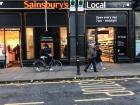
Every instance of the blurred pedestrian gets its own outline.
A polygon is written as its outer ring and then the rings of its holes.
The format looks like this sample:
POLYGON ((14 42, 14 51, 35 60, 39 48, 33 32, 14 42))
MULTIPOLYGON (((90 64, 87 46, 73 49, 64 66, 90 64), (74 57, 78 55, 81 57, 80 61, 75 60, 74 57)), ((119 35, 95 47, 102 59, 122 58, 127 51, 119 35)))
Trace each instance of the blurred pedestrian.
POLYGON ((90 44, 89 43, 88 54, 88 63, 85 68, 84 71, 87 72, 87 70, 92 63, 94 70, 94 72, 98 72, 96 69, 95 56, 96 58, 96 51, 94 45, 94 43, 90 44))
POLYGON ((106 69, 103 64, 101 57, 102 53, 102 50, 100 48, 100 43, 98 43, 95 45, 96 53, 96 59, 95 57, 96 61, 95 59, 97 65, 99 65, 99 67, 101 70, 105 70, 106 69))

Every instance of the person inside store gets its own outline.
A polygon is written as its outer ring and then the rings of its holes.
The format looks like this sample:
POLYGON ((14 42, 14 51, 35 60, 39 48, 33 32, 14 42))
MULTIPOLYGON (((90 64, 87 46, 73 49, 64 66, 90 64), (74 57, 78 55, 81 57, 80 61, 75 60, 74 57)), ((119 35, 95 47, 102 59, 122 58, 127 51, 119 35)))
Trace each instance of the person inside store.
POLYGON ((43 57, 44 55, 46 63, 47 63, 48 65, 51 60, 52 59, 51 48, 48 47, 50 46, 46 43, 45 43, 40 51, 40 57, 43 57))
POLYGON ((20 60, 20 47, 18 43, 17 45, 13 50, 15 53, 15 60, 18 61, 20 60))
POLYGON ((7 45, 7 49, 6 53, 7 59, 7 63, 11 63, 9 62, 13 61, 12 53, 12 49, 10 45, 7 45))
POLYGON ((12 50, 9 44, 7 47, 8 52, 11 52, 12 50))
POLYGON ((92 63, 94 70, 94 72, 98 72, 96 68, 96 61, 95 63, 96 52, 94 43, 92 43, 88 45, 89 49, 88 47, 88 63, 85 68, 84 71, 87 72, 87 70, 92 63))
POLYGON ((99 65, 99 69, 101 70, 105 70, 106 69, 103 64, 101 57, 102 54, 102 50, 100 48, 100 43, 96 43, 95 47, 96 51, 96 59, 95 57, 96 61, 95 59, 97 65, 99 65))

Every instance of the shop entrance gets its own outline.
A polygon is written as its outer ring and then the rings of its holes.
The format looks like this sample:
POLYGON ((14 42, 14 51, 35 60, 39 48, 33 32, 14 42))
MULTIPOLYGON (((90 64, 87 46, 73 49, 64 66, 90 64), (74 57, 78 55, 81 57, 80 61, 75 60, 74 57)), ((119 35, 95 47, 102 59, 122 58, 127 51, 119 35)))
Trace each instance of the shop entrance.
POLYGON ((35 52, 35 57, 39 57, 40 55, 39 50, 40 52, 41 47, 42 49, 44 44, 49 44, 47 45, 51 48, 51 52, 54 58, 57 59, 67 59, 68 57, 68 50, 67 46, 68 48, 67 37, 67 27, 48 27, 48 31, 46 33, 45 27, 36 27, 34 28, 35 46, 36 46, 35 50, 36 54, 35 52))
POLYGON ((5 61, 5 66, 7 67, 20 66, 20 28, 0 28, 0 59, 1 61, 5 61))
POLYGON ((115 45, 114 47, 115 43, 114 45, 115 32, 114 27, 98 27, 96 28, 88 28, 87 31, 87 44, 92 43, 100 43, 100 47, 102 51, 102 61, 105 62, 114 62, 115 58, 114 60, 114 54, 115 56, 114 51, 114 49, 115 45))

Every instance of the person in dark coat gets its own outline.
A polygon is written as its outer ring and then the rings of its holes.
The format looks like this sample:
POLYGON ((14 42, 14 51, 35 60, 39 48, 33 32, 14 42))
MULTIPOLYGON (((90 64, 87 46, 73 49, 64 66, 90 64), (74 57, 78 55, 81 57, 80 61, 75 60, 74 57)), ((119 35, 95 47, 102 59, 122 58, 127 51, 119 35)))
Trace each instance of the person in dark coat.
POLYGON ((100 44, 98 42, 98 45, 97 43, 95 47, 96 51, 96 59, 95 57, 96 61, 95 59, 96 63, 97 64, 98 64, 101 70, 102 70, 106 69, 103 64, 102 61, 101 57, 102 53, 102 50, 100 48, 100 44))
POLYGON ((88 63, 85 68, 84 71, 87 72, 87 70, 92 63, 94 70, 94 72, 98 72, 96 68, 96 64, 95 59, 96 55, 96 51, 94 47, 94 43, 93 43, 89 45, 88 54, 88 63))
POLYGON ((20 47, 18 43, 17 45, 14 49, 15 55, 15 59, 16 61, 20 60, 20 47))

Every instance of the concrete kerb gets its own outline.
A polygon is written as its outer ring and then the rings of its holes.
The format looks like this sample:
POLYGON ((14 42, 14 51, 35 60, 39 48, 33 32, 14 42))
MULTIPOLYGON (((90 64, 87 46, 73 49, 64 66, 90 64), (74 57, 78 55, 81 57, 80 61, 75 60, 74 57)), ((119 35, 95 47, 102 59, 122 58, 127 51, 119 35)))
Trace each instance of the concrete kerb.
POLYGON ((104 77, 106 76, 92 77, 81 77, 67 78, 61 78, 47 79, 41 79, 27 80, 13 80, 9 81, 11 80, 4 81, 0 81, 0 84, 4 84, 17 83, 28 83, 43 82, 53 82, 68 81, 77 81, 90 79, 99 80, 114 79, 123 79, 127 78, 125 79, 130 78, 139 78, 140 76, 140 75, 132 75, 128 76, 108 76, 104 77))

